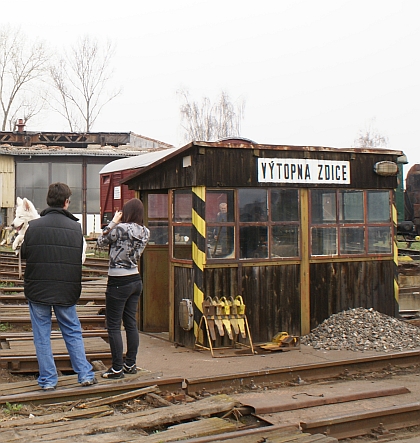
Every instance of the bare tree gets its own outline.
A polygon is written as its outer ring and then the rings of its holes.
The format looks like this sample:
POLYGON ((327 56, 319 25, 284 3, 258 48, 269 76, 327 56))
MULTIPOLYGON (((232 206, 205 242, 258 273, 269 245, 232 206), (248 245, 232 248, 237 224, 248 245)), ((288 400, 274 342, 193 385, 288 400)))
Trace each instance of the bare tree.
POLYGON ((244 117, 245 102, 242 100, 236 104, 232 103, 227 93, 223 90, 217 101, 213 105, 208 97, 204 97, 201 103, 190 100, 190 96, 187 90, 184 89, 177 91, 183 101, 180 108, 181 120, 181 124, 185 131, 185 141, 195 140, 208 141, 215 140, 226 137, 240 136, 240 124, 244 117))
POLYGON ((69 125, 71 131, 83 131, 90 132, 96 120, 104 106, 121 93, 121 89, 111 92, 106 89, 113 72, 111 68, 111 61, 115 51, 113 44, 109 41, 102 47, 96 39, 86 36, 79 39, 77 43, 66 56, 50 67, 50 73, 54 88, 57 94, 51 102, 52 108, 65 118, 69 125))
POLYGON ((354 142, 356 147, 364 147, 368 148, 383 147, 388 147, 389 142, 388 137, 379 133, 375 126, 375 119, 372 119, 369 124, 364 131, 360 129, 358 138, 354 142))
POLYGON ((25 35, 18 29, 13 29, 9 27, 4 27, 0 29, 0 84, 1 130, 5 132, 7 124, 13 130, 15 125, 15 120, 18 116, 23 119, 25 123, 42 109, 43 103, 39 95, 40 87, 40 82, 46 71, 47 62, 49 58, 43 43, 37 42, 30 44, 25 35), (24 115, 18 115, 20 113, 24 115))

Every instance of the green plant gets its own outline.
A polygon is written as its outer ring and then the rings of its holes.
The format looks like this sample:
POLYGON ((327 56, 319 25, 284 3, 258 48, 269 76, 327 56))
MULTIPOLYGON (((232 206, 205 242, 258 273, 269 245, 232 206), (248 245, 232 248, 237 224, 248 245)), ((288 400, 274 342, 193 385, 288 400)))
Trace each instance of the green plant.
POLYGON ((6 413, 13 413, 18 412, 22 409, 23 405, 19 404, 12 404, 8 402, 6 402, 6 413))
POLYGON ((7 323, 0 323, 0 332, 4 332, 9 330, 11 329, 11 325, 7 323))
POLYGON ((15 285, 16 284, 12 282, 8 282, 5 281, 1 282, 0 283, 0 287, 14 287, 15 285))

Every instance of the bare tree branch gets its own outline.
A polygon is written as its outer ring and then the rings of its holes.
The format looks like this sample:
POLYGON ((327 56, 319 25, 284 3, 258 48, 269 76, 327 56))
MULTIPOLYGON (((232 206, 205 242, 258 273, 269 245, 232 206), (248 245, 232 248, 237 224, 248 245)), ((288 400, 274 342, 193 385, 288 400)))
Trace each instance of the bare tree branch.
POLYGON ((53 85, 58 95, 51 106, 67 120, 71 131, 83 128, 86 132, 90 132, 96 120, 104 106, 121 93, 120 89, 113 92, 107 92, 106 87, 112 76, 110 65, 115 49, 110 41, 102 48, 96 40, 86 36, 79 40, 66 57, 50 67, 50 73, 53 85))
POLYGON ((189 91, 185 89, 180 89, 178 94, 183 102, 180 107, 181 121, 181 125, 185 132, 185 140, 189 141, 194 140, 208 141, 215 140, 226 137, 240 136, 240 124, 244 117, 245 102, 242 99, 236 106, 231 102, 227 93, 223 90, 216 103, 212 104, 208 97, 203 98, 201 104, 190 99, 189 91))
POLYGON ((1 117, 1 130, 4 131, 8 122, 12 122, 12 116, 16 116, 18 110, 32 102, 32 110, 25 115, 27 120, 40 111, 42 107, 38 109, 34 108, 34 104, 38 102, 38 91, 40 82, 46 71, 46 64, 48 60, 48 55, 42 42, 36 42, 30 45, 26 37, 18 30, 8 27, 0 28, 0 95, 1 117), (28 98, 31 94, 35 99, 28 98), (21 99, 19 103, 19 96, 21 99))
POLYGON ((369 124, 364 130, 360 130, 358 138, 354 142, 356 147, 364 147, 368 148, 383 147, 388 147, 389 141, 388 137, 379 133, 375 126, 375 119, 372 119, 369 124))

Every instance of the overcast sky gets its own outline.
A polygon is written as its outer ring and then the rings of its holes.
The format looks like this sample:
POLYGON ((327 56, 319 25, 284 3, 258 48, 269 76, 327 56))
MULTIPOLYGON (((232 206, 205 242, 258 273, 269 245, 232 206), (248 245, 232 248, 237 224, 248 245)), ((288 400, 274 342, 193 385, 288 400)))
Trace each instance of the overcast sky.
MULTIPOLYGON (((92 131, 132 132, 178 146, 184 145, 179 116, 180 100, 176 92, 181 88, 189 89, 193 100, 200 101, 205 95, 214 101, 224 89, 233 101, 245 100, 245 118, 242 123, 241 135, 259 143, 343 147, 353 146, 359 132, 371 126, 389 139, 389 148, 405 151, 411 164, 420 163, 420 138, 418 134, 420 118, 420 0, 263 0, 259 2, 244 0, 127 0, 113 3, 96 0, 61 2, 49 0, 21 0, 17 2, 2 2, 0 24, 18 25, 27 36, 41 39, 54 48, 74 44, 78 37, 88 34, 103 40, 110 37, 116 44, 114 86, 122 86, 123 92, 103 110, 92 131)), ((28 125, 27 130, 61 131, 69 129, 65 123, 50 113, 28 125)))

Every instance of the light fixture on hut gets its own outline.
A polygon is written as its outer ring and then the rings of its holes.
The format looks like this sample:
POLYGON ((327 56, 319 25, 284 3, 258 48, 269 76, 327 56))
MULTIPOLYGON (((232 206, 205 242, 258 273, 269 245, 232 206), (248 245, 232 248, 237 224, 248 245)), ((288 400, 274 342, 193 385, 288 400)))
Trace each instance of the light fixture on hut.
POLYGON ((398 173, 398 166, 396 163, 389 161, 382 161, 374 164, 374 172, 379 175, 382 176, 396 176, 398 173))

